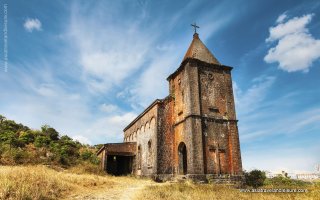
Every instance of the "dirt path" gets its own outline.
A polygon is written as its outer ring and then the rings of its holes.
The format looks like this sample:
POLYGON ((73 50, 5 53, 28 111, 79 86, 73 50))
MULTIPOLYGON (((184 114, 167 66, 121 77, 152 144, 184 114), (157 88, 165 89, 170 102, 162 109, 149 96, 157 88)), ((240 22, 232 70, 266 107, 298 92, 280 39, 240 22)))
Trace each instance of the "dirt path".
POLYGON ((136 180, 138 181, 130 182, 130 183, 118 181, 115 185, 110 186, 106 185, 105 185, 94 188, 90 187, 91 188, 80 188, 71 194, 64 198, 65 200, 69 199, 88 200, 133 200, 136 194, 148 186, 159 184, 149 180, 136 180))

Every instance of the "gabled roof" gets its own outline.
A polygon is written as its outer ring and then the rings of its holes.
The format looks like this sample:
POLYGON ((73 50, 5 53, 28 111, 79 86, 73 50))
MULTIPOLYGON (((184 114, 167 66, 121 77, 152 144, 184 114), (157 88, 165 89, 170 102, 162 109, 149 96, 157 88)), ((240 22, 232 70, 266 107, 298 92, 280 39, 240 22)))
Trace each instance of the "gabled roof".
POLYGON ((220 65, 220 63, 215 57, 203 43, 200 39, 198 34, 196 32, 193 36, 193 39, 184 57, 182 62, 188 58, 192 58, 197 59, 204 62, 212 64, 216 64, 220 65))

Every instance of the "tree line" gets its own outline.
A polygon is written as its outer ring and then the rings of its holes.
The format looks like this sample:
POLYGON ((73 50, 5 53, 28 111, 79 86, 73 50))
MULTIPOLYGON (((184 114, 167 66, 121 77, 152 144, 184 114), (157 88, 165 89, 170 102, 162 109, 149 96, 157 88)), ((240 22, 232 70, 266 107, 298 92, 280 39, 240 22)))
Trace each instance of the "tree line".
POLYGON ((101 145, 91 146, 82 144, 66 135, 62 135, 56 130, 48 125, 44 125, 38 130, 31 129, 23 124, 8 119, 2 115, 0 115, 0 164, 4 165, 25 164, 51 164, 60 165, 65 167, 72 166, 85 162, 97 165, 100 162, 95 153, 101 145))

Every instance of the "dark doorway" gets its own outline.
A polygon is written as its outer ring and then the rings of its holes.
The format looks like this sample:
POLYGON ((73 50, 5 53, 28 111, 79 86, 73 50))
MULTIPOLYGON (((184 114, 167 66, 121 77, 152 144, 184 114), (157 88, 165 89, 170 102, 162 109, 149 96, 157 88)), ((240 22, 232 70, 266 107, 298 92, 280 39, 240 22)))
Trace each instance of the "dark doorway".
POLYGON ((183 175, 187 174, 187 154, 186 145, 182 142, 181 142, 178 147, 179 161, 179 174, 185 174, 183 175))
POLYGON ((131 174, 132 170, 132 164, 133 156, 129 156, 113 155, 107 155, 107 173, 110 174, 118 176, 120 175, 124 175, 131 174))

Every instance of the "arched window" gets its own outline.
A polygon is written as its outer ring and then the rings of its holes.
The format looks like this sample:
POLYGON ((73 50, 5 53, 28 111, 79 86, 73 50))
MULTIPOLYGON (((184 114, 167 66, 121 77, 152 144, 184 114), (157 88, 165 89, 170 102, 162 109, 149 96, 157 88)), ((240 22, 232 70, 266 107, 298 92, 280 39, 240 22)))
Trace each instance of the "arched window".
POLYGON ((136 132, 137 132, 137 135, 140 135, 141 132, 139 128, 136 132))
POLYGON ((150 128, 154 129, 155 127, 155 118, 153 116, 150 122, 150 128))
POLYGON ((138 148, 137 164, 138 169, 141 169, 141 159, 142 161, 141 156, 142 156, 141 151, 141 145, 139 145, 138 148))
POLYGON ((150 139, 148 142, 148 154, 147 163, 148 167, 152 167, 152 143, 150 139))

